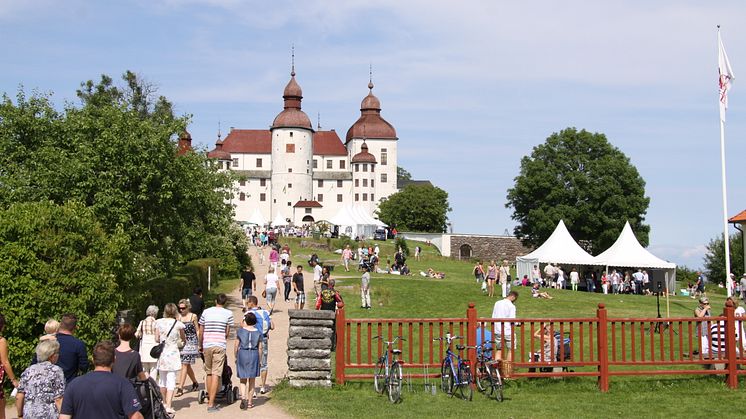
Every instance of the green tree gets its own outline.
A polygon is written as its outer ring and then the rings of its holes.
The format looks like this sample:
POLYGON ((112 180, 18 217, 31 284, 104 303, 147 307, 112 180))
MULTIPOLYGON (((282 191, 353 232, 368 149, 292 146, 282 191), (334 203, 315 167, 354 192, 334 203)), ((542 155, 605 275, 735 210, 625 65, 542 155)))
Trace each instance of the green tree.
POLYGON ((450 210, 447 192, 437 187, 429 185, 409 185, 405 189, 381 200, 377 213, 380 220, 391 226, 395 227, 401 231, 442 232, 446 230, 447 214, 450 210))
POLYGON ((89 344, 105 338, 110 338, 117 310, 124 297, 119 293, 116 278, 119 262, 129 250, 126 236, 119 231, 109 235, 96 220, 93 211, 77 201, 59 206, 51 202, 15 203, 6 209, 0 209, 0 290, 0 305, 7 321, 5 333, 9 340, 11 360, 19 374, 31 359, 35 345, 43 331, 43 325, 48 318, 57 318, 64 313, 75 313, 79 319, 78 336, 89 344))
POLYGON ((80 202, 89 208, 108 235, 120 231, 126 236, 131 250, 127 257, 119 262, 117 279, 130 304, 135 304, 148 295, 140 286, 151 279, 172 275, 189 260, 208 257, 221 258, 221 269, 235 273, 248 262, 245 256, 238 260, 242 244, 232 231, 232 208, 227 204, 233 180, 230 173, 219 172, 202 153, 177 154, 175 139, 187 124, 187 117, 174 118, 170 103, 164 98, 152 99, 148 86, 141 86, 134 75, 129 72, 123 76, 127 87, 119 88, 105 75, 97 85, 90 81, 83 84, 79 93, 83 104, 79 107, 68 104, 60 111, 55 110, 48 95, 35 94, 28 98, 20 91, 15 103, 5 95, 0 105, 0 209, 17 202, 51 201, 59 205, 72 201, 80 202))
MULTIPOLYGON (((704 262, 705 272, 709 281, 717 283, 725 284, 726 279, 725 262, 725 254, 723 238, 722 234, 720 234, 711 240, 706 247, 707 251, 704 257, 704 262)), ((731 271, 735 276, 738 282, 744 272, 744 262, 743 233, 739 232, 730 236, 730 251, 731 271)))
POLYGON ((397 178, 398 182, 405 181, 410 181, 412 180, 412 176, 410 172, 409 172, 401 166, 397 166, 397 178))
POLYGON ((527 245, 534 247, 542 243, 549 237, 560 220, 564 221, 573 237, 594 254, 600 253, 614 243, 625 222, 629 222, 639 241, 646 246, 648 242, 649 226, 643 223, 650 199, 645 196, 645 182, 625 154, 610 144, 603 134, 569 128, 548 137, 545 143, 534 147, 530 156, 523 157, 519 174, 515 179, 514 187, 508 190, 506 207, 513 208, 512 218, 518 222, 513 232, 527 245))

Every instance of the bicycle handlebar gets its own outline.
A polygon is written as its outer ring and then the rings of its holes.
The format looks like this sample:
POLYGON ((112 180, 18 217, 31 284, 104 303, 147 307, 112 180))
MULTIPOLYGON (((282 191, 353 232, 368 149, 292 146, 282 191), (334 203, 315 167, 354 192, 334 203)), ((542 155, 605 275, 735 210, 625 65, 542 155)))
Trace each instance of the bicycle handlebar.
POLYGON ((394 340, 392 341, 385 341, 383 336, 378 335, 371 338, 372 340, 376 340, 379 339, 388 346, 395 344, 398 341, 406 341, 407 339, 401 336, 394 336, 394 340))

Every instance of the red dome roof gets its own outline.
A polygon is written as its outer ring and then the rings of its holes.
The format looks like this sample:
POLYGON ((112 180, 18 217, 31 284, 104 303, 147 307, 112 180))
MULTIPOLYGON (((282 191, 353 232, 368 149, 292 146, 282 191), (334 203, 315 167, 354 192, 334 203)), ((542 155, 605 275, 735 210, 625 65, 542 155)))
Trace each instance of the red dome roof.
POLYGON ((292 71, 290 80, 286 86, 283 93, 284 105, 284 110, 279 113, 273 121, 272 128, 290 127, 312 129, 312 125, 309 117, 301 110, 302 92, 301 88, 295 79, 295 72, 292 71))
POLYGON ((353 163, 369 163, 376 164, 377 162, 375 156, 370 153, 367 145, 364 141, 361 147, 361 151, 354 156, 351 161, 353 163))
POLYGON ((215 149, 207 153, 208 158, 212 159, 229 161, 233 159, 231 155, 228 151, 222 149, 223 141, 217 140, 215 149))
POLYGON ((393 126, 380 116, 381 107, 379 99, 372 93, 373 84, 369 83, 369 93, 363 100, 361 104, 361 116, 349 129, 346 136, 346 143, 355 138, 387 138, 397 139, 396 132, 393 126))

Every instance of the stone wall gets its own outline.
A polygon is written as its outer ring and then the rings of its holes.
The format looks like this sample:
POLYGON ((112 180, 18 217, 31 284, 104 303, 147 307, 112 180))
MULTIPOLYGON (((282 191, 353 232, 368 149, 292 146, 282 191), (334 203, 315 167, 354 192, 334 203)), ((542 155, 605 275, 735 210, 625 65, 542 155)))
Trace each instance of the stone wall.
POLYGON ((331 387, 331 360, 332 340, 335 312, 322 310, 288 310, 290 320, 287 350, 288 360, 288 371, 287 376, 290 386, 295 387, 318 386, 331 387))
POLYGON ((483 261, 485 264, 492 260, 500 261, 506 259, 512 263, 514 263, 517 256, 525 255, 532 250, 523 246, 520 240, 515 237, 509 236, 460 235, 455 234, 450 236, 450 256, 459 260, 461 253, 461 246, 468 245, 471 249, 471 256, 463 259, 475 259, 483 261))

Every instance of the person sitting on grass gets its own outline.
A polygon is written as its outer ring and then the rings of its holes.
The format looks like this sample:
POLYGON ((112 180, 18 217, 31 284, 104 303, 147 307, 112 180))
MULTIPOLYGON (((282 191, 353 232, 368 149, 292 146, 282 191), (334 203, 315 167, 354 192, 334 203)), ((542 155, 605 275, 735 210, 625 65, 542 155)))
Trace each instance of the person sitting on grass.
POLYGON ((445 278, 445 273, 441 272, 435 271, 431 268, 428 268, 427 275, 430 278, 441 279, 445 278))
POLYGON ((541 362, 552 362, 557 359, 558 341, 553 332, 551 325, 545 325, 543 328, 539 329, 534 333, 534 337, 541 339, 543 345, 542 348, 543 350, 541 354, 537 353, 534 354, 534 360, 541 362))
POLYGON ((538 282, 537 284, 536 282, 532 287, 531 291, 533 299, 534 298, 553 299, 553 297, 546 292, 544 292, 540 291, 538 282))

